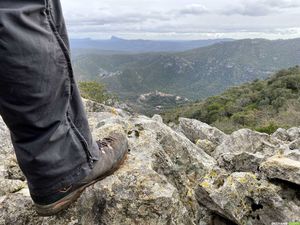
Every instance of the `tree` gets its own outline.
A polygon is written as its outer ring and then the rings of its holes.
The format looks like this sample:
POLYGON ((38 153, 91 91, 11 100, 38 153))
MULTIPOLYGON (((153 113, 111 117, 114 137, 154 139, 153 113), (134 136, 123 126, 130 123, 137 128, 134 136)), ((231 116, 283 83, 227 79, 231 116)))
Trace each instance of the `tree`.
POLYGON ((79 86, 81 93, 82 97, 85 98, 101 103, 104 103, 109 100, 114 100, 115 98, 114 96, 108 93, 104 85, 98 82, 94 81, 89 81, 87 82, 81 82, 80 81, 79 86))

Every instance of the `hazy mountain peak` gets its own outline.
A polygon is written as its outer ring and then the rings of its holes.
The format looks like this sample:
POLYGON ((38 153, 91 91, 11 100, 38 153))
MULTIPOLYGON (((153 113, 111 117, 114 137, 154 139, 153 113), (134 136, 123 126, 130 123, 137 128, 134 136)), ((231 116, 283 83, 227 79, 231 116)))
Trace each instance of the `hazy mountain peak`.
POLYGON ((122 41, 125 40, 116 36, 111 36, 110 40, 113 41, 122 41))

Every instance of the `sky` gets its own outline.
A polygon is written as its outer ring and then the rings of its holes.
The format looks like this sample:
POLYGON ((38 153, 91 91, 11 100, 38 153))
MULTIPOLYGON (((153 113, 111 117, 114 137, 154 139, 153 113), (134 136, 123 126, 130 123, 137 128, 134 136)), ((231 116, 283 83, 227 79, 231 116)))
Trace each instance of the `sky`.
POLYGON ((71 38, 80 38, 107 39, 113 36, 129 39, 172 40, 190 40, 224 38, 233 38, 237 39, 252 38, 283 39, 296 38, 300 38, 300 0, 192 0, 61 0, 68 29, 71 38))

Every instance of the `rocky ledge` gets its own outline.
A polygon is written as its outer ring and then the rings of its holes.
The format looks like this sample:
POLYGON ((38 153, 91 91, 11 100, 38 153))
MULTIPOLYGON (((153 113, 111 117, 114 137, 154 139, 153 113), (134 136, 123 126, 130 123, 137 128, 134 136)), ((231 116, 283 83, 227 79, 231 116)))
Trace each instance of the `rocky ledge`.
POLYGON ((247 129, 243 129, 227 135, 215 128, 196 120, 181 118, 179 125, 170 127, 162 122, 161 117, 157 115, 152 118, 139 115, 131 115, 121 110, 109 107, 89 101, 85 101, 92 131, 95 138, 103 138, 109 132, 115 130, 123 132, 128 135, 130 146, 129 157, 123 166, 113 175, 87 189, 72 207, 56 216, 45 218, 38 217, 35 212, 26 185, 26 181, 16 162, 9 139, 9 133, 2 121, 0 121, 0 224, 61 225, 91 225, 95 224, 108 225, 163 225, 167 224, 198 225, 223 225, 228 224, 255 225, 264 224, 269 225, 273 222, 285 222, 300 221, 300 128, 292 128, 288 130, 279 129, 272 135, 255 132, 247 129))

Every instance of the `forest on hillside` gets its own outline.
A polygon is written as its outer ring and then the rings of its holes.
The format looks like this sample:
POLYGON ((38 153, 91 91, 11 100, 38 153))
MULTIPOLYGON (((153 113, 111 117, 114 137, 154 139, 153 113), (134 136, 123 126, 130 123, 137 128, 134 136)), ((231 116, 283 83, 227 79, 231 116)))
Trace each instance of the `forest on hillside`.
POLYGON ((281 70, 266 80, 258 80, 235 87, 229 89, 220 95, 210 97, 205 100, 192 103, 178 107, 163 113, 164 122, 176 122, 179 117, 185 117, 197 119, 217 127, 227 133, 230 133, 235 130, 242 128, 250 128, 262 132, 271 133, 280 127, 286 128, 296 126, 300 126, 300 67, 296 66, 288 69, 281 70))

